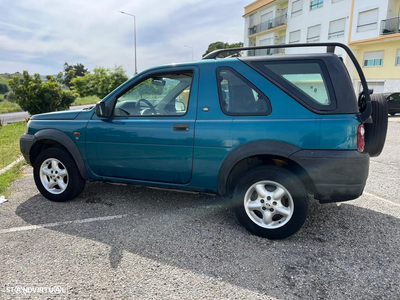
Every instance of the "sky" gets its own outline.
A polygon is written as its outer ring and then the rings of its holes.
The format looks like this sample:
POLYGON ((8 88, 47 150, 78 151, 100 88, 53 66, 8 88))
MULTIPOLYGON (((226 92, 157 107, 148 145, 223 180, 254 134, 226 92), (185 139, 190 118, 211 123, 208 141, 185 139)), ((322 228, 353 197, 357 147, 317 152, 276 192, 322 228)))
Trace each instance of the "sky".
POLYGON ((0 73, 12 73, 27 70, 30 74, 37 73, 42 75, 56 74, 63 69, 64 62, 71 64, 81 63, 91 70, 97 66, 112 68, 116 65, 122 65, 129 76, 134 74, 134 18, 120 13, 119 10, 136 15, 137 53, 137 67, 139 72, 153 66, 188 61, 192 61, 192 50, 184 45, 192 47, 194 60, 200 60, 210 43, 221 41, 230 43, 243 42, 244 34, 244 6, 252 2, 247 0, 210 0, 206 1, 194 0, 136 0, 130 1, 118 0, 0 0, 0 73))

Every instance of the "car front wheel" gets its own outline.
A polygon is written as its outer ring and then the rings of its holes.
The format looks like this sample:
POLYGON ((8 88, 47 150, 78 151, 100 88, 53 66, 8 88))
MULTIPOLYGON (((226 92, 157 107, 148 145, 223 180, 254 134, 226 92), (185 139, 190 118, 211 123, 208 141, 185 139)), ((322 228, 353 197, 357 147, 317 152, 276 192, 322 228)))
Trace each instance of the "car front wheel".
POLYGON ((280 167, 272 166, 265 166, 254 169, 248 172, 239 180, 234 193, 235 213, 240 223, 249 231, 255 235, 271 239, 281 239, 289 237, 298 231, 302 226, 306 219, 308 207, 308 194, 302 182, 291 172, 280 167))
POLYGON ((52 201, 60 202, 70 200, 74 198, 80 194, 84 188, 85 184, 85 180, 81 176, 77 167, 73 159, 65 150, 57 148, 49 148, 40 153, 36 159, 34 165, 34 178, 37 188, 44 197, 52 201))

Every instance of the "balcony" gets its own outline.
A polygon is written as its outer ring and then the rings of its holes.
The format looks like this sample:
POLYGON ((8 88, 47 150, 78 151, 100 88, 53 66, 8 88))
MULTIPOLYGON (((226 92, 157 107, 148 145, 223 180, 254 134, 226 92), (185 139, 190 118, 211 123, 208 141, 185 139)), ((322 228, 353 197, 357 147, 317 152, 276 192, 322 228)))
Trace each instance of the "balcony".
POLYGON ((381 21, 380 35, 386 35, 391 34, 400 33, 400 16, 398 17, 392 18, 384 20, 381 21))
POLYGON ((254 34, 269 30, 287 24, 287 14, 285 14, 275 18, 271 18, 271 19, 265 22, 253 26, 249 28, 248 34, 249 36, 254 34))

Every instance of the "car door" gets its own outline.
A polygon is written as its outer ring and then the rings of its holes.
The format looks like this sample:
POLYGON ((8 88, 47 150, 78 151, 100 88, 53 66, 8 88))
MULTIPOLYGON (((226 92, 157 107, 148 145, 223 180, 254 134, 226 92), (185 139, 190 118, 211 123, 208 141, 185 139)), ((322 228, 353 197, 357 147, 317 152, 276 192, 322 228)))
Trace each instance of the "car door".
POLYGON ((196 66, 188 69, 169 69, 165 71, 154 72, 137 80, 131 85, 116 94, 115 105, 111 117, 102 119, 94 114, 87 127, 87 137, 86 146, 88 161, 92 170, 99 176, 125 179, 183 184, 187 183, 191 180, 194 136, 194 128, 196 116, 198 81, 198 70, 196 66))

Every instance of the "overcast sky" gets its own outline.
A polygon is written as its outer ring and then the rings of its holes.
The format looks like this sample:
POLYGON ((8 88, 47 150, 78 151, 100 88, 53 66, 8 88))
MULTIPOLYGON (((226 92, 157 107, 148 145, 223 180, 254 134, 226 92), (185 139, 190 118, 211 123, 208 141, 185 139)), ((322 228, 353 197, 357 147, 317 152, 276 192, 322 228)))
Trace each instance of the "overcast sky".
POLYGON ((0 0, 0 73, 11 73, 26 70, 30 73, 55 74, 62 70, 65 61, 70 64, 81 63, 91 70, 96 66, 114 67, 114 65, 122 65, 130 76, 134 71, 133 18, 118 12, 120 10, 136 15, 138 72, 155 65, 191 60, 191 49, 183 45, 188 45, 194 47, 194 60, 200 59, 210 43, 217 41, 230 42, 242 42, 244 34, 244 6, 252 2, 244 0, 219 0, 215 1, 187 0, 101 0, 0 0))

